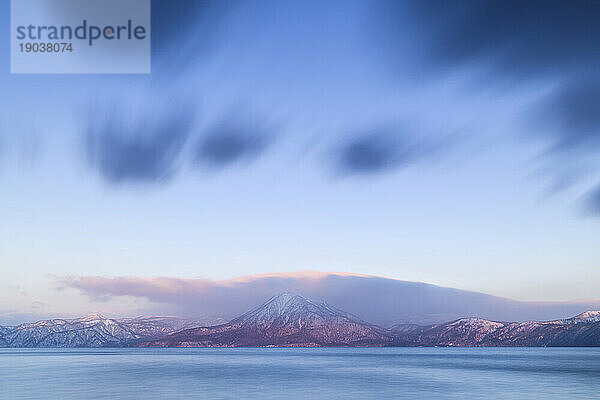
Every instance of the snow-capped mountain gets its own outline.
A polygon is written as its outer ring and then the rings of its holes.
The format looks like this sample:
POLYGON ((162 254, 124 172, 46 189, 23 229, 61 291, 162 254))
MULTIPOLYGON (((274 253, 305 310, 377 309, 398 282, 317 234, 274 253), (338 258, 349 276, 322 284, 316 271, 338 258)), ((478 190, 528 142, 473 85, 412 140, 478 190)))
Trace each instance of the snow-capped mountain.
POLYGON ((583 313, 582 313, 571 318, 563 320, 558 320, 562 322, 562 323, 571 324, 575 323, 575 324, 584 322, 585 323, 596 322, 600 322, 600 311, 588 311, 583 313))
POLYGON ((227 323, 221 320, 189 320, 173 317, 147 317, 112 319, 95 314, 75 319, 55 319, 9 327, 0 327, 0 347, 101 347, 114 346, 167 347, 209 347, 276 346, 294 347, 307 346, 539 346, 600 346, 600 311, 588 311, 570 318, 548 321, 500 322, 477 318, 463 318, 451 322, 426 326, 411 324, 398 325, 385 329, 366 322, 353 315, 340 310, 323 302, 315 302, 298 295, 284 293, 273 297, 263 304, 227 323))
POLYGON ((475 318, 462 319, 444 324, 429 326, 417 330, 413 329, 404 337, 411 345, 426 346, 566 346, 600 346, 600 311, 589 311, 570 318, 551 321, 498 322, 475 318))
POLYGON ((356 323, 366 324, 365 322, 352 315, 337 309, 323 302, 316 303, 301 296, 286 292, 273 297, 262 305, 229 322, 243 327, 257 327, 261 329, 268 329, 272 327, 295 329, 294 328, 302 329, 303 327, 312 328, 321 327, 330 323, 336 323, 352 321, 356 323))
POLYGON ((196 326, 205 325, 207 321, 190 320, 174 317, 146 317, 115 319, 106 318, 98 314, 92 314, 76 319, 55 319, 23 324, 13 327, 0 327, 0 347, 89 347, 124 346, 136 340, 158 338, 180 330, 196 326))
POLYGON ((168 336, 163 339, 141 343, 141 346, 171 347, 176 346, 188 347, 195 346, 203 347, 224 346, 230 347, 243 346, 382 346, 394 344, 394 336, 389 331, 367 323, 352 315, 344 312, 324 303, 317 303, 298 295, 284 293, 273 297, 260 306, 225 324, 213 327, 188 329, 168 336))

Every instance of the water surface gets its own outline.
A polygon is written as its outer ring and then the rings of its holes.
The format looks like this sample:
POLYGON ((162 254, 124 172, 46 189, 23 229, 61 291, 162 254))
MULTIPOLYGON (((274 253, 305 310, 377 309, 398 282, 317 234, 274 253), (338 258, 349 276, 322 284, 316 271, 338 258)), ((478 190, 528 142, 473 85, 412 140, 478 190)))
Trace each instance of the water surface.
POLYGON ((236 399, 315 398, 329 399, 344 398, 379 399, 384 398, 424 399, 488 399, 492 398, 511 399, 535 398, 552 399, 587 399, 600 398, 600 349, 590 348, 364 348, 355 349, 343 348, 290 349, 280 348, 174 349, 0 349, 0 398, 5 399, 236 399))

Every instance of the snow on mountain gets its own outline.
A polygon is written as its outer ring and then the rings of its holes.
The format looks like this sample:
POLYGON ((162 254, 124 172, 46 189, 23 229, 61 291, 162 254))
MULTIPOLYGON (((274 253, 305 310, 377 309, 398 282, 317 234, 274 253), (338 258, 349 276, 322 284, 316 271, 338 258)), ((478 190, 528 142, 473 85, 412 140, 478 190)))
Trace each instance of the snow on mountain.
POLYGON ((476 318, 461 319, 456 321, 427 327, 408 335, 407 339, 412 345, 427 346, 600 346, 600 312, 594 311, 589 311, 571 318, 551 321, 501 322, 497 322, 476 318))
POLYGON ((321 326, 328 323, 342 321, 353 321, 357 323, 366 324, 365 322, 356 317, 335 308, 324 303, 316 303, 301 296, 286 292, 273 297, 262 305, 231 321, 230 324, 238 324, 241 326, 252 326, 265 329, 275 326, 284 327, 295 327, 300 329, 304 327, 314 327, 321 326))
POLYGON ((106 318, 99 314, 91 314, 80 318, 72 319, 54 319, 22 324, 14 327, 1 327, 0 332, 0 347, 89 347, 122 346, 136 340, 161 337, 180 330, 204 324, 199 321, 189 320, 173 317, 146 317, 115 319, 106 318))
POLYGON ((600 311, 589 311, 582 313, 571 318, 562 321, 568 322, 566 321, 573 323, 580 323, 585 322, 583 323, 596 322, 600 322, 600 311))
POLYGON ((143 343, 142 346, 172 347, 177 346, 187 347, 283 346, 381 346, 393 344, 394 338, 389 331, 367 323, 358 318, 324 303, 317 303, 298 295, 284 293, 273 297, 260 306, 223 325, 213 327, 189 329, 170 335, 164 339, 143 343))
POLYGON ((425 331, 420 334, 419 341, 426 343, 432 342, 439 343, 448 346, 467 346, 478 343, 491 333, 500 328, 505 327, 503 323, 477 318, 465 318, 444 324, 436 325, 425 331))
POLYGON ((112 319, 95 313, 74 319, 52 319, 10 327, 0 327, 0 347, 97 347, 116 346, 171 347, 305 346, 557 346, 600 346, 600 311, 588 311, 570 318, 548 321, 500 322, 477 318, 462 318, 447 323, 424 326, 412 324, 402 324, 386 329, 373 325, 323 302, 316 302, 295 294, 283 293, 227 323, 219 320, 220 325, 214 325, 205 320, 189 320, 173 317, 147 317, 112 319))

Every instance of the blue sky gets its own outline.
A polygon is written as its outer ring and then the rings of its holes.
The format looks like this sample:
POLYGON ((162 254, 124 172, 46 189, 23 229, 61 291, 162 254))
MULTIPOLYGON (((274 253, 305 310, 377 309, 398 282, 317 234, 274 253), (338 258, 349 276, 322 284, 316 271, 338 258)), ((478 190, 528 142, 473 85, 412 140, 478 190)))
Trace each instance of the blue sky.
MULTIPOLYGON (((242 275, 303 270, 344 271, 432 283, 523 300, 599 299, 600 262, 600 126, 597 40, 600 30, 590 19, 599 4, 580 0, 567 10, 558 2, 531 2, 526 9, 514 2, 464 1, 447 10, 443 2, 333 1, 309 2, 180 2, 154 1, 153 6, 153 59, 151 75, 9 75, 9 40, 1 41, 0 174, 0 315, 79 313, 99 308, 124 315, 143 308, 143 300, 119 298, 98 306, 75 289, 57 287, 57 277, 75 276, 207 278, 220 281, 242 275)), ((5 1, 0 12, 2 26, 9 26, 9 6, 5 1)))

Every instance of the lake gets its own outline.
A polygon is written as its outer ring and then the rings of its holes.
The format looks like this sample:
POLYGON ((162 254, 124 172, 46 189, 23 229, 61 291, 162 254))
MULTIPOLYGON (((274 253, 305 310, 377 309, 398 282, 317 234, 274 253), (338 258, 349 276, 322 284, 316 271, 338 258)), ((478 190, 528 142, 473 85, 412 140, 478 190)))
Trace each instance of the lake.
POLYGON ((392 398, 415 399, 488 399, 492 398, 513 399, 533 398, 554 399, 585 399, 600 398, 600 349, 589 348, 282 348, 120 349, 0 349, 0 399, 231 399, 320 398, 324 399, 349 398, 371 399, 392 398))

